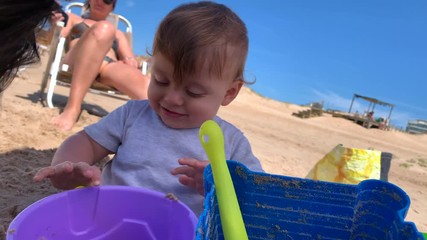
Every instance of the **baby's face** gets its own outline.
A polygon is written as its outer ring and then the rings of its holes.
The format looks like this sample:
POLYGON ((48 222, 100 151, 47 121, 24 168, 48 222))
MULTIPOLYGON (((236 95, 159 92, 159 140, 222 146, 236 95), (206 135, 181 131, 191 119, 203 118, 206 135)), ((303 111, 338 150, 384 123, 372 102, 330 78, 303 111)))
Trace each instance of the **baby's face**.
MULTIPOLYGON (((173 79, 174 67, 162 54, 156 54, 152 59, 151 79, 148 91, 148 96, 151 106, 159 116, 166 126, 173 128, 199 128, 203 122, 214 117, 217 113, 220 106, 229 104, 237 95, 244 82, 238 81, 233 81, 232 78, 219 79, 208 74, 207 68, 192 76, 185 78, 182 83, 178 85, 173 79)), ((224 76, 228 76, 225 72, 224 76)))

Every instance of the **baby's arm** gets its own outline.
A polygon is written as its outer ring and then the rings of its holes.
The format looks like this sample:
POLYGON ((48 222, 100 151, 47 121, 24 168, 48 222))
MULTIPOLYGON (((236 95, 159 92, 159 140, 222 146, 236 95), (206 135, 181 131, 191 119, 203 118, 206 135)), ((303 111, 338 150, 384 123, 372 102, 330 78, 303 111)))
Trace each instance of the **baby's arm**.
POLYGON ((182 158, 178 160, 178 161, 181 166, 174 169, 170 172, 174 175, 180 175, 179 180, 181 184, 188 186, 196 190, 199 194, 204 195, 204 189, 203 172, 205 168, 210 162, 207 160, 199 160, 191 158, 182 158))
POLYGON ((99 167, 93 166, 92 165, 107 156, 110 152, 94 141, 83 131, 81 131, 70 137, 65 140, 58 149, 55 154, 52 161, 51 166, 40 169, 34 177, 34 182, 39 182, 44 179, 49 178, 54 187, 65 190, 74 188, 80 186, 88 186, 99 185, 101 172, 99 167))

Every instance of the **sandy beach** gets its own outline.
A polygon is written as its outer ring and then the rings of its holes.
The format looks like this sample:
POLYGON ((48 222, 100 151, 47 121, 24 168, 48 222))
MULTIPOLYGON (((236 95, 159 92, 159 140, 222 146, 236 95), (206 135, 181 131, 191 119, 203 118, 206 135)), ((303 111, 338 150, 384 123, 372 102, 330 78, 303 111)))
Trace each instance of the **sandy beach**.
MULTIPOLYGON (((411 204, 406 220, 414 222, 419 230, 427 233, 427 135, 412 135, 401 132, 364 128, 350 121, 325 114, 319 117, 302 119, 291 114, 305 108, 293 104, 280 102, 265 98, 253 92, 249 88, 244 88, 238 98, 231 105, 221 109, 219 115, 237 126, 245 133, 252 145, 254 153, 261 161, 266 172, 297 177, 305 177, 315 163, 338 144, 358 148, 369 148, 392 153, 393 157, 389 177, 390 182, 400 187, 410 196, 411 204)), ((76 126, 69 132, 60 132, 50 124, 51 118, 59 113, 60 107, 65 103, 69 88, 59 87, 54 99, 56 107, 52 109, 43 106, 38 100, 41 77, 44 69, 44 62, 26 69, 3 94, 0 113, 0 239, 4 239, 7 228, 11 220, 28 205, 42 198, 58 191, 51 187, 49 183, 36 184, 32 182, 32 177, 40 167, 48 165, 55 150, 66 137, 80 130, 85 126, 97 121, 101 118, 89 112, 108 113, 125 102, 89 93, 85 99, 84 110, 76 126)), ((260 80, 257 84, 263 84, 260 80)))

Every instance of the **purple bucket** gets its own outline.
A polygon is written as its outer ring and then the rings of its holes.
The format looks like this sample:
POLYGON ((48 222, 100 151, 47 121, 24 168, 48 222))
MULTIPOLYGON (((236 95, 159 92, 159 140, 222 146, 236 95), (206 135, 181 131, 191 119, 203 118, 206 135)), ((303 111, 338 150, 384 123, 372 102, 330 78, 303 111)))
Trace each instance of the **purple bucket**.
POLYGON ((63 192, 49 196, 36 202, 25 209, 9 225, 6 240, 22 240, 37 239, 50 240, 55 239, 60 240, 95 239, 99 240, 114 239, 125 239, 129 240, 138 239, 194 239, 197 217, 188 207, 181 202, 167 197, 162 193, 142 188, 122 186, 102 186, 77 189, 63 192))

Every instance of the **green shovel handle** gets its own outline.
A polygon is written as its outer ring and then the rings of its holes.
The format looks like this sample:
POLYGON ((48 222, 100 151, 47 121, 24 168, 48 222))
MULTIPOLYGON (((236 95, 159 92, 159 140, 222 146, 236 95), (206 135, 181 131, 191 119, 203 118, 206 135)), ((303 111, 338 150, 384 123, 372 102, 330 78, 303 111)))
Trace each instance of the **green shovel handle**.
POLYGON ((212 170, 218 203, 224 238, 227 240, 244 240, 248 238, 237 198, 232 180, 226 161, 224 146, 224 137, 221 129, 215 121, 209 120, 204 122, 200 128, 199 134, 200 140, 204 148, 210 162, 212 170))

